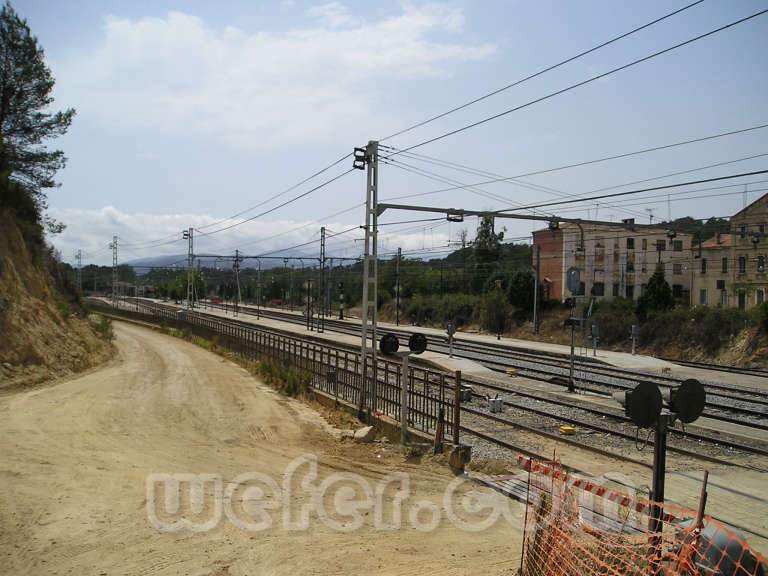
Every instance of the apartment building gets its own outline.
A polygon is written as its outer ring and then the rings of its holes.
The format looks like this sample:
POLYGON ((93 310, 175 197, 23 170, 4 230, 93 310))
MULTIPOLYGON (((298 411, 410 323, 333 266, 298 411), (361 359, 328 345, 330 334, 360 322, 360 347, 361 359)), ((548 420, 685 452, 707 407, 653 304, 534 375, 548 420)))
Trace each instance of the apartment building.
POLYGON ((566 285, 566 273, 572 266, 580 271, 581 284, 578 295, 609 300, 618 296, 634 300, 643 293, 648 280, 659 263, 664 267, 666 278, 672 288, 674 297, 680 302, 689 303, 691 286, 693 281, 693 238, 690 234, 676 233, 662 227, 636 227, 631 219, 615 226, 605 225, 565 223, 554 229, 548 228, 533 232, 535 260, 536 246, 540 249, 541 268, 540 277, 544 287, 545 297, 563 300, 571 295, 566 285))
POLYGON ((746 207, 731 218, 731 233, 720 235, 703 243, 699 254, 697 254, 693 286, 695 304, 710 306, 737 307, 742 310, 748 310, 764 302, 768 288, 768 277, 766 273, 766 258, 768 254, 768 240, 765 233, 768 222, 768 193, 746 207))

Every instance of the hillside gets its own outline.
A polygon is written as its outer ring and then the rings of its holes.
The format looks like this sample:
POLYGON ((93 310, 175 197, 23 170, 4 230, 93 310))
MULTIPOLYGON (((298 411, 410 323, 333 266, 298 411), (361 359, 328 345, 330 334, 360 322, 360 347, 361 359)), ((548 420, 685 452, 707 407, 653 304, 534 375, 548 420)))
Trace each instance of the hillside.
POLYGON ((66 284, 61 277, 62 273, 46 248, 35 241, 26 242, 16 219, 8 211, 0 210, 0 335, 0 390, 22 386, 29 386, 84 370, 106 360, 112 353, 113 347, 109 340, 100 336, 79 307, 76 294, 66 295, 57 285, 66 284), (58 278, 50 270, 59 270, 58 278))

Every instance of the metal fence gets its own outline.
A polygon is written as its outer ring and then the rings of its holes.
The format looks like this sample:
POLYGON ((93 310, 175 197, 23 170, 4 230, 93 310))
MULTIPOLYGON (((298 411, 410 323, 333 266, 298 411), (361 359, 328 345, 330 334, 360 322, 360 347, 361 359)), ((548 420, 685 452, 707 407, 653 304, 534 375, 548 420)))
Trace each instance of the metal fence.
MULTIPOLYGON (((401 422, 401 388, 404 376, 401 363, 378 357, 376 387, 371 387, 372 369, 365 376, 365 385, 360 387, 363 380, 361 353, 338 344, 285 331, 265 328, 242 321, 217 317, 199 312, 184 310, 136 298, 115 307, 96 299, 88 299, 87 304, 91 309, 181 330, 185 329, 208 340, 216 336, 217 344, 249 361, 269 360, 277 362, 308 375, 310 388, 342 403, 389 417, 397 422, 401 422), (361 390, 375 390, 375 399, 361 398, 361 390)), ((459 424, 459 389, 461 385, 461 372, 448 373, 410 364, 408 371, 408 427, 432 435, 443 412, 443 429, 452 434, 454 442, 458 444, 459 424)))

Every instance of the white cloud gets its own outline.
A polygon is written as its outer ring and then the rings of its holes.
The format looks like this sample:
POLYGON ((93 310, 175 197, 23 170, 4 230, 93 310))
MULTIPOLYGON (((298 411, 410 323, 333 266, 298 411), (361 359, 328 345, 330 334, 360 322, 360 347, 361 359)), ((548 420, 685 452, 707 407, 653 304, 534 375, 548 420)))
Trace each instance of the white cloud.
POLYGON ((309 8, 306 12, 307 16, 317 19, 321 23, 326 25, 331 28, 337 28, 354 24, 358 25, 359 21, 351 16, 346 6, 338 2, 331 2, 322 5, 309 8))
POLYGON ((185 138, 212 139, 231 146, 266 147, 288 145, 322 136, 340 138, 358 130, 361 124, 373 130, 380 112, 375 110, 373 86, 389 85, 394 92, 396 82, 413 78, 450 75, 458 63, 487 59, 495 50, 491 44, 472 45, 459 42, 433 41, 434 35, 461 34, 465 20, 459 9, 440 4, 404 5, 399 14, 372 22, 357 19, 338 1, 308 9, 306 25, 282 33, 233 27, 214 29, 196 16, 172 11, 165 17, 133 20, 110 17, 105 20, 103 41, 92 51, 78 54, 57 64, 57 100, 76 103, 80 116, 94 119, 113 128, 150 130, 185 138))
MULTIPOLYGON (((209 215, 197 214, 163 214, 125 213, 109 205, 100 209, 90 210, 49 208, 49 215, 67 224, 67 229, 61 234, 50 238, 66 262, 74 262, 74 254, 79 249, 83 249, 83 264, 111 265, 112 254, 108 246, 114 234, 118 235, 118 254, 120 263, 150 257, 187 254, 187 242, 182 239, 182 231, 191 226, 207 232, 219 227, 203 228, 219 220, 209 215)), ((278 255, 319 254, 320 244, 320 224, 314 222, 287 220, 269 222, 258 220, 209 237, 195 232, 195 253, 200 254, 233 254, 236 248, 248 255, 263 254, 317 240, 316 246, 311 244, 283 252, 278 255)), ((327 255, 338 257, 358 257, 363 249, 363 243, 355 240, 362 237, 362 233, 349 223, 330 222, 325 224, 328 231, 327 255), (351 232, 336 237, 331 234, 354 228, 351 232)), ((415 231, 410 227, 410 232, 391 237, 383 234, 380 243, 380 253, 395 251, 398 246, 407 251, 446 245, 448 238, 444 231, 425 232, 415 231)))

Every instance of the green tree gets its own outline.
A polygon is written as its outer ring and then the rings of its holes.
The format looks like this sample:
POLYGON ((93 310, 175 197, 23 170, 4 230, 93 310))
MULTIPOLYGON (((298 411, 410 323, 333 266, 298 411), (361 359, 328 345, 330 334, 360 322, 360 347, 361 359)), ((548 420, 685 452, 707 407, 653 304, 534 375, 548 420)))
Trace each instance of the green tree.
MULTIPOLYGON (((533 304, 535 288, 535 279, 533 275, 530 271, 517 271, 509 278, 508 293, 508 298, 510 303, 518 309, 528 312, 533 310, 533 304)), ((543 297, 543 292, 540 286, 539 298, 543 297)))
POLYGON ((651 312, 666 310, 670 309, 674 307, 675 302, 670 285, 666 282, 663 263, 658 263, 654 273, 649 279, 644 293, 637 301, 636 313, 640 322, 645 322, 651 312))
POLYGON ((485 327, 488 331, 498 335, 502 334, 506 326, 508 307, 505 295, 501 289, 496 289, 489 292, 485 297, 483 315, 483 322, 485 327))
MULTIPOLYGON (((41 213, 47 206, 47 198, 45 190, 56 186, 54 176, 67 162, 62 150, 49 150, 43 142, 65 134, 75 113, 74 109, 52 112, 48 110, 55 99, 51 95, 55 82, 45 62, 43 49, 32 34, 26 21, 20 18, 9 2, 0 9, 0 173, 7 175, 10 180, 23 186, 36 205, 37 211, 37 221, 41 221, 41 213)), ((46 220, 50 231, 61 231, 62 227, 51 220, 46 220)))
POLYGON ((494 218, 487 216, 482 218, 478 227, 474 244, 475 252, 475 257, 478 262, 487 262, 495 260, 498 256, 505 229, 497 234, 494 229, 494 218))

